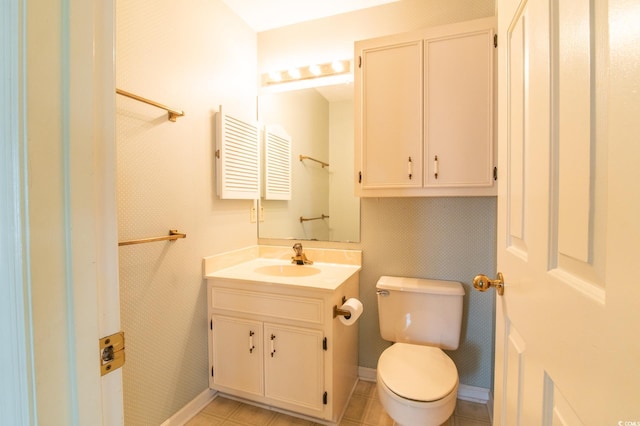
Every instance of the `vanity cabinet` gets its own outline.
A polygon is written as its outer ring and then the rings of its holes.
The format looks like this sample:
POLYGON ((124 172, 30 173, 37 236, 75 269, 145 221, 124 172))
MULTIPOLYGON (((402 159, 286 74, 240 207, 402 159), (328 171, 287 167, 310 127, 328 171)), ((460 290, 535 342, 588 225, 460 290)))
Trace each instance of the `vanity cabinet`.
POLYGON ((333 317, 333 305, 340 306, 343 298, 358 297, 358 272, 334 289, 323 289, 209 277, 207 286, 209 322, 210 387, 224 393, 291 412, 336 423, 345 409, 351 392, 357 380, 357 325, 347 327, 333 317))
POLYGON ((355 162, 356 194, 362 197, 399 196, 472 196, 496 194, 496 178, 494 140, 494 39, 495 17, 477 20, 356 42, 355 47, 357 68, 355 73, 356 107, 356 143, 355 162))

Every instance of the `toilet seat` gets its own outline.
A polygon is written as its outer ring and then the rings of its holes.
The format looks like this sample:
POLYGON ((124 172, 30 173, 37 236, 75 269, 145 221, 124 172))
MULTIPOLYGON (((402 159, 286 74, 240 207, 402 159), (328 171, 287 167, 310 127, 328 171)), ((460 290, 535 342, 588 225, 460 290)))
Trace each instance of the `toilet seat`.
POLYGON ((440 400, 446 397, 456 390, 458 385, 458 374, 454 363, 441 349, 433 347, 402 343, 396 343, 384 351, 379 359, 377 370, 378 376, 384 383, 388 389, 400 397, 417 402, 432 402, 440 400))

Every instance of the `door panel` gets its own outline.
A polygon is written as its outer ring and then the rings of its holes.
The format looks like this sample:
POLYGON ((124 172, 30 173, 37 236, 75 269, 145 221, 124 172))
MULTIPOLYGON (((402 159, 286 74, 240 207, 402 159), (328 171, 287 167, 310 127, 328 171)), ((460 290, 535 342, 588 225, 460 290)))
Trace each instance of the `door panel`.
POLYGON ((213 389, 222 386, 260 396, 263 394, 263 371, 262 322, 247 320, 214 315, 212 318, 213 322, 213 365, 214 369, 213 382, 213 389))
MULTIPOLYGON (((608 104, 607 87, 607 10, 587 0, 529 1, 504 0, 499 3, 499 158, 499 169, 508 171, 499 182, 498 219, 498 270, 504 273, 505 283, 504 296, 498 297, 496 308, 496 367, 494 425, 565 424, 604 424, 610 409, 601 401, 620 392, 606 386, 607 376, 620 367, 636 372, 636 365, 611 366, 608 360, 615 351, 608 343, 606 322, 622 325, 609 304, 611 280, 608 263, 625 250, 638 248, 612 245, 610 213, 619 206, 612 203, 608 194, 625 188, 624 182, 611 180, 607 131, 608 104)), ((629 291, 629 284, 620 283, 619 292, 629 291)), ((629 226, 638 231, 637 221, 629 226)))
POLYGON ((493 186, 493 116, 494 88, 493 84, 494 66, 493 28, 451 36, 426 39, 424 44, 425 78, 425 117, 424 121, 425 133, 425 186, 493 186))
POLYGON ((362 124, 363 140, 368 141, 363 145, 362 174, 362 189, 392 187, 422 187, 423 132, 422 127, 423 101, 422 93, 423 89, 423 45, 422 40, 408 40, 397 44, 381 47, 365 48, 362 53, 363 68, 361 94, 362 124), (388 85, 389 81, 394 81, 394 85, 388 85))
POLYGON ((321 411, 323 406, 322 399, 324 388, 323 378, 324 374, 323 366, 322 331, 270 324, 265 324, 264 346, 266 350, 265 357, 265 396, 285 402, 317 411, 321 411))

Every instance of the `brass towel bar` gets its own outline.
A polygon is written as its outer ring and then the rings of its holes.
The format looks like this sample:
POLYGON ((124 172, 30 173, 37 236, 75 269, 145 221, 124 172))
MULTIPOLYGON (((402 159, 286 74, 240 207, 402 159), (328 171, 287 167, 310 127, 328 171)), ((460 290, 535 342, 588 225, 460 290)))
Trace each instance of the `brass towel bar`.
POLYGON ((139 101, 156 107, 162 109, 166 110, 168 113, 168 121, 176 122, 177 117, 180 117, 185 115, 184 111, 178 111, 156 102, 142 97, 120 89, 116 88, 116 93, 139 101))
POLYGON ((306 218, 302 216, 299 219, 301 224, 302 222, 308 221, 324 219, 329 218, 329 215, 322 214, 321 216, 317 217, 310 218, 306 218))
POLYGON ((299 156, 299 160, 302 161, 306 159, 319 163, 322 165, 322 168, 330 166, 328 165, 330 164, 313 158, 308 156, 300 155, 299 156))
POLYGON ((186 234, 180 233, 176 230, 170 230, 168 236, 154 237, 141 239, 122 241, 117 244, 120 246, 138 244, 152 242, 170 240, 172 241, 178 239, 182 238, 186 238, 186 234))

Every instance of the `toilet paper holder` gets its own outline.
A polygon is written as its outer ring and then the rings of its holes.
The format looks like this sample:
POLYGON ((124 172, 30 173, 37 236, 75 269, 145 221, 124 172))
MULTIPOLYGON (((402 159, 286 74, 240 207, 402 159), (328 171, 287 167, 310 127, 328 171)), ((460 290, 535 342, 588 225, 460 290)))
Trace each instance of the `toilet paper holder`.
MULTIPOLYGON (((333 316, 334 320, 338 315, 344 316, 348 320, 351 316, 351 312, 341 309, 336 305, 334 305, 333 308, 333 316)), ((347 300, 345 296, 343 296, 342 299, 342 304, 344 304, 347 300)))

